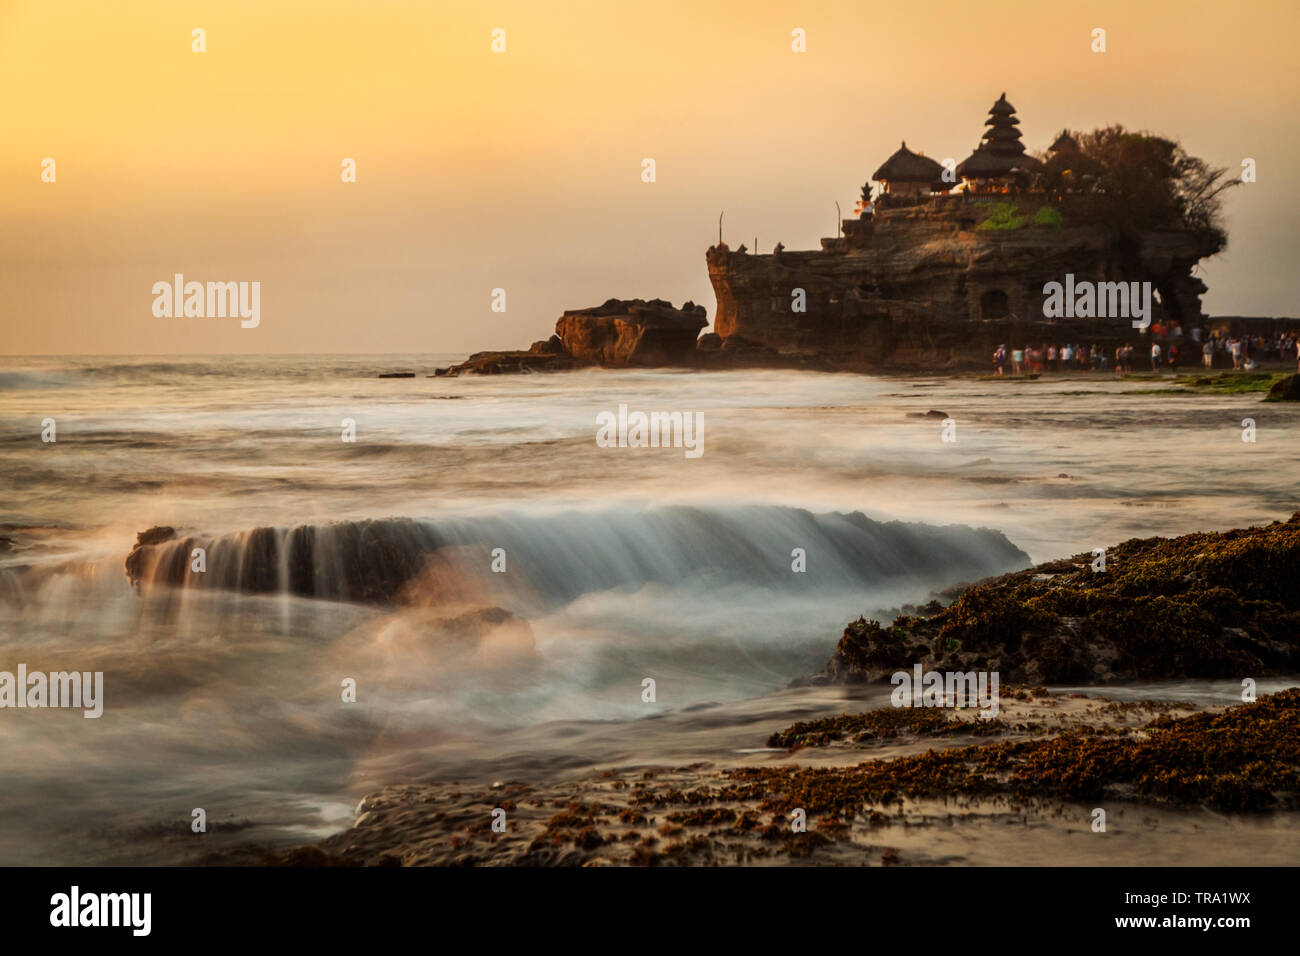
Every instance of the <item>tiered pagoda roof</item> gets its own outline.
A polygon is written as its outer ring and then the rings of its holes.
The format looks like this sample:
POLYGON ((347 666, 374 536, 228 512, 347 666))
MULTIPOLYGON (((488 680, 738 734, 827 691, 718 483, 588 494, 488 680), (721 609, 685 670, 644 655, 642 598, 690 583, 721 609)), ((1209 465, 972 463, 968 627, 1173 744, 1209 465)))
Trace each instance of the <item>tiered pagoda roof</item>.
POLYGON ((1020 122, 1015 115, 1015 108, 1007 101, 1005 91, 989 110, 989 118, 984 124, 989 127, 984 134, 979 145, 971 155, 956 167, 957 174, 969 179, 994 178, 1011 175, 1015 171, 1025 171, 1040 166, 1039 161, 1026 154, 1018 126, 1020 122))

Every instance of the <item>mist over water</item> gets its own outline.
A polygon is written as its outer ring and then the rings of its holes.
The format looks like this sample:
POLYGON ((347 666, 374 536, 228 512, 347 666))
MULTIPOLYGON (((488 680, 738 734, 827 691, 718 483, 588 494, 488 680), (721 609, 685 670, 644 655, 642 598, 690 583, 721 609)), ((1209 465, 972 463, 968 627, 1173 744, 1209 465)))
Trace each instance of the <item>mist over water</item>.
POLYGON ((792 678, 821 668, 848 619, 891 615, 954 584, 1127 539, 1270 522, 1296 511, 1297 409, 1233 397, 1142 395, 1134 384, 1067 376, 1018 383, 779 372, 612 372, 446 379, 423 377, 451 356, 245 359, 2 359, 0 367, 0 669, 104 671, 105 716, 90 721, 74 710, 0 710, 0 862, 154 862, 195 857, 190 809, 206 808, 211 849, 236 840, 301 841, 348 824, 358 795, 405 776, 559 771, 600 762, 656 762, 718 746, 758 747, 782 715, 839 704, 843 689, 784 690, 792 678), (638 411, 704 412, 704 456, 687 460, 680 449, 597 448, 596 415, 624 403, 638 411), (176 527, 179 541, 155 547, 138 591, 123 570, 137 532, 160 524, 176 527), (933 408, 957 419, 957 444, 941 443, 939 421, 908 416, 933 408), (184 574, 190 545, 208 548, 208 572, 184 574), (357 679, 358 703, 340 702, 342 678, 357 679), (1240 442, 1242 418, 1257 420, 1258 442, 1240 442), (642 678, 657 680, 657 704, 641 702, 642 678), (791 572, 792 548, 806 549, 807 574, 791 572), (42 419, 56 419, 58 442, 41 443, 42 419), (340 441, 342 419, 356 420, 357 443, 340 441), (505 549, 507 573, 491 572, 492 549, 505 549), (411 369, 415 379, 377 379, 376 374, 411 369), (380 598, 365 583, 389 581, 380 598))

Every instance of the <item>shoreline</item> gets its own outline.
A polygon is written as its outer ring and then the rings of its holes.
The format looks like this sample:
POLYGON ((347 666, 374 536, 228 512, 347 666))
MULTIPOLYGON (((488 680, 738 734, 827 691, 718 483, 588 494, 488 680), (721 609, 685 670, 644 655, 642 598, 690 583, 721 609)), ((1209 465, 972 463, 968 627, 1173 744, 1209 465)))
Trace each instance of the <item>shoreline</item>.
MULTIPOLYGON (((374 377, 384 379, 456 378, 470 376, 503 374, 512 375, 582 373, 592 372, 733 373, 776 371, 808 372, 829 375, 852 375, 884 380, 907 380, 933 378, 955 381, 1021 382, 1081 381, 1162 382, 1187 386, 1198 379, 1211 379, 1216 383, 1243 382, 1266 377, 1274 383, 1300 374, 1297 363, 1288 360, 1258 363, 1254 369, 1204 368, 1199 365, 1182 365, 1157 371, 1142 369, 1117 375, 1113 369, 1071 369, 1001 374, 991 373, 987 362, 972 362, 937 368, 897 367, 890 368, 835 366, 812 363, 751 361, 704 363, 658 366, 567 365, 562 367, 499 367, 487 372, 468 369, 471 364, 468 360, 432 374, 403 370, 378 371, 374 377)), ((1184 388, 1183 394, 1199 394, 1212 390, 1207 387, 1184 388)), ((1243 389, 1249 391, 1269 391, 1266 387, 1243 389)), ((494 358, 485 361, 496 364, 499 353, 492 353, 494 358)))
MULTIPOLYGON (((1276 807, 1245 810, 1165 798, 1151 800, 1123 790, 1089 799, 1026 796, 979 775, 952 780, 949 766, 992 753, 1049 751, 1066 739, 1085 746, 1141 748, 1142 741, 1187 721, 1220 722, 1239 708, 1164 701, 1119 701, 1097 695, 1018 688, 1005 704, 998 731, 906 728, 880 736, 786 749, 755 748, 747 759, 725 756, 681 765, 621 764, 558 775, 477 783, 450 781, 392 784, 362 798, 352 827, 314 844, 275 851, 235 850, 202 861, 209 865, 249 862, 273 866, 560 865, 1046 865, 1068 845, 1082 865, 1148 862, 1145 855, 1171 838, 1211 841, 1221 847, 1215 865, 1289 865, 1300 845, 1294 792, 1276 807), (789 818, 794 808, 806 811, 806 831, 795 831, 789 818), (1107 810, 1107 831, 1093 830, 1094 810, 1107 810), (492 831, 493 811, 504 811, 505 832, 492 831)), ((1300 707, 1300 690, 1263 697, 1258 708, 1275 708, 1290 729, 1300 707)), ((1235 778, 1224 768, 1215 781, 1235 778)), ((868 714, 898 715, 888 707, 868 714)))
POLYGON ((316 844, 279 851, 234 850, 205 863, 258 862, 264 865, 763 865, 769 863, 925 865, 1046 862, 1068 846, 1081 865, 1141 861, 1155 842, 1196 838, 1219 848, 1212 864, 1284 865, 1294 860, 1300 837, 1300 686, 1254 697, 1255 678, 1297 673, 1300 609, 1286 588, 1300 559, 1300 514, 1261 528, 1124 542, 1114 547, 1109 578, 1068 558, 975 583, 928 617, 900 617, 887 631, 874 622, 851 623, 824 674, 831 683, 884 691, 886 675, 907 660, 955 671, 1010 668, 995 718, 983 721, 972 709, 883 707, 795 722, 744 748, 675 766, 616 762, 567 774, 535 772, 485 784, 433 781, 383 786, 362 798, 352 827, 316 844), (1149 668, 1153 656, 1174 670, 1241 682, 1240 700, 1213 704, 1107 697, 1149 668), (1178 625, 1168 634, 1133 610, 1147 602, 1160 619, 1186 622, 1178 590, 1203 617, 1199 635, 1178 625), (1089 692, 1048 690, 1027 681, 1084 678, 1089 692), (1078 617, 1052 618, 1041 598, 1052 591, 1078 617), (1126 622, 1111 633, 1106 617, 1091 623, 1089 603, 1126 622), (1124 662, 1134 635, 1144 650, 1132 674, 1124 662), (1123 596, 1137 580, 1143 588, 1112 608, 1107 588, 1123 596), (1040 632, 1056 643, 1050 654, 1033 642, 1040 632), (999 833, 1014 838, 999 850, 999 833))

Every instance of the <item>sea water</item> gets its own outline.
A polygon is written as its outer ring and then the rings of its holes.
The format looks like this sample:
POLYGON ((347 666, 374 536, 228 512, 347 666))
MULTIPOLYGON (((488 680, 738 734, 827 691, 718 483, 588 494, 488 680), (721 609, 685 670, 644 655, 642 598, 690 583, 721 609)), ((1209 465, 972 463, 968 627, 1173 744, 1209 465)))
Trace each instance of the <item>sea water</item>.
MULTIPOLYGON (((14 358, 0 359, 0 670, 104 672, 101 718, 58 709, 0 710, 0 864, 188 861, 233 842, 300 843, 348 825, 360 794, 406 778, 515 778, 576 772, 591 765, 705 759, 755 748, 793 719, 888 702, 888 689, 786 688, 827 661, 845 623, 862 615, 886 619, 961 582, 1137 538, 1284 520, 1296 507, 1298 409, 1245 396, 1146 395, 1151 384, 1072 374, 1017 381, 787 372, 609 371, 447 378, 427 374, 461 356, 14 358), (364 602, 346 588, 364 554, 319 547, 311 588, 240 588, 250 531, 267 527, 276 541, 305 526, 321 541, 358 522, 388 530, 368 540, 386 548, 396 527, 435 544, 438 574, 418 575, 397 601, 364 602), (618 406, 703 416, 709 441, 698 459, 671 448, 601 447, 598 416, 618 406), (130 586, 123 565, 138 532, 160 524, 213 544, 206 579, 130 586), (458 642, 447 620, 477 606, 501 607, 528 623, 491 653, 458 642), (944 442, 933 410, 956 422, 956 442, 944 442), (194 809, 204 809, 209 833, 191 832, 194 809), (343 680, 355 681, 356 703, 341 700, 343 680), (1246 417, 1256 420, 1254 443, 1241 441, 1246 417), (344 418, 355 422, 355 442, 342 441, 344 418), (379 380, 378 373, 406 370, 417 377, 379 380), (56 441, 41 441, 47 418, 54 420, 56 441)), ((1232 696, 1212 681, 1125 689, 1138 696, 1232 696)))

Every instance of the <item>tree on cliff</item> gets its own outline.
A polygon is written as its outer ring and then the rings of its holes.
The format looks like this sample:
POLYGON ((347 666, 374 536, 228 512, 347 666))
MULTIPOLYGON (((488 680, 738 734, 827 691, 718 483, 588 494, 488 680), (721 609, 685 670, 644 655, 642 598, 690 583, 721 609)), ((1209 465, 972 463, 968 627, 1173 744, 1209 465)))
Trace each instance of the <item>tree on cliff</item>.
MULTIPOLYGON (((1145 133, 1135 133, 1115 125, 1077 136, 1078 152, 1073 164, 1082 174, 1072 185, 1088 195, 1097 218, 1121 238, 1132 241, 1142 232, 1153 229, 1180 229, 1200 235, 1216 252, 1225 246, 1227 238, 1221 223, 1222 194, 1241 180, 1228 178, 1228 169, 1213 167, 1200 158, 1189 155, 1178 142, 1145 133)), ((1066 158, 1054 158, 1056 167, 1064 164, 1066 158)))

